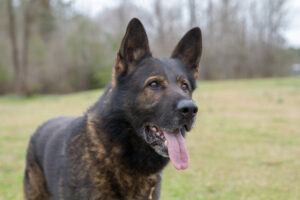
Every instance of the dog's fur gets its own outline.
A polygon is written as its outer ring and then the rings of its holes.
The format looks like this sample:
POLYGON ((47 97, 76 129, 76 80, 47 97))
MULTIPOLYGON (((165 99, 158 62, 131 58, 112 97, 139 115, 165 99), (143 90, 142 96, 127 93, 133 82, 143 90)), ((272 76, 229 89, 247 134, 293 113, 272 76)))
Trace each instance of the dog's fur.
POLYGON ((102 97, 81 117, 63 117, 50 120, 40 126, 31 138, 27 152, 24 182, 24 191, 26 200, 72 199, 70 200, 130 199, 159 199, 160 194, 161 176, 162 169, 166 166, 169 160, 166 146, 148 141, 145 131, 150 123, 169 130, 181 129, 181 134, 185 136, 185 131, 191 128, 196 110, 191 117, 185 118, 178 114, 178 103, 183 100, 191 101, 191 95, 195 85, 201 53, 201 32, 199 28, 195 28, 189 31, 177 45, 169 59, 159 59, 153 58, 150 52, 147 36, 143 26, 138 19, 132 19, 129 24, 116 59, 111 82, 107 87, 102 97))

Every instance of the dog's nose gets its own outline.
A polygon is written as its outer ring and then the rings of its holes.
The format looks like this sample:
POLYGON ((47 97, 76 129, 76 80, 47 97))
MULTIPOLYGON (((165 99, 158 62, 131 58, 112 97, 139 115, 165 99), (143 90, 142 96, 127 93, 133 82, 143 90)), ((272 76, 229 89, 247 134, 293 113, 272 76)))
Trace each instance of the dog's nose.
POLYGON ((198 108, 196 104, 191 100, 183 100, 179 101, 179 102, 177 106, 177 110, 182 117, 189 119, 193 118, 196 114, 198 110, 198 108))

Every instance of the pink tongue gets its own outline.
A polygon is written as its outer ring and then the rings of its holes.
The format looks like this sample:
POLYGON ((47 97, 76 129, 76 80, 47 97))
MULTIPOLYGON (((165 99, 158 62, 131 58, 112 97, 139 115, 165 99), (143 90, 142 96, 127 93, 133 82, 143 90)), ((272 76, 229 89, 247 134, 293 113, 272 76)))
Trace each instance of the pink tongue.
POLYGON ((175 168, 179 170, 188 168, 189 162, 189 158, 187 150, 185 143, 185 140, 182 135, 179 129, 174 132, 168 133, 170 132, 164 132, 164 136, 165 136, 168 142, 168 152, 171 160, 175 168))

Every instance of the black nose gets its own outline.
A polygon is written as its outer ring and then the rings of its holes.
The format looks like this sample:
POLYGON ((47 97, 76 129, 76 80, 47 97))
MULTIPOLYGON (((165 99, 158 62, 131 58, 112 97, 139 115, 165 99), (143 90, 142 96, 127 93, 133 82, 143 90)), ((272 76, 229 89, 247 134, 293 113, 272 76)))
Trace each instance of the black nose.
POLYGON ((179 101, 179 102, 177 106, 177 110, 182 117, 190 119, 194 117, 196 114, 198 110, 198 109, 197 105, 191 100, 183 100, 179 101))

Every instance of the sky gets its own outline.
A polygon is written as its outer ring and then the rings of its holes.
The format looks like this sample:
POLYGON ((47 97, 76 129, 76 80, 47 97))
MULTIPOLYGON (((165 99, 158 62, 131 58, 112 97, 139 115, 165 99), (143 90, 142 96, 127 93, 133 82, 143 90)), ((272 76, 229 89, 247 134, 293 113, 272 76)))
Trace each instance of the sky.
MULTIPOLYGON (((288 15, 289 23, 288 27, 282 33, 286 41, 287 46, 293 47, 300 48, 300 0, 289 0, 289 6, 291 9, 288 15)), ((116 6, 121 0, 110 1, 104 0, 73 0, 73 5, 74 9, 87 14, 91 16, 95 16, 101 11, 107 8, 116 6)), ((150 7, 150 2, 152 1, 144 0, 132 0, 136 3, 135 4, 140 6, 146 9, 150 7)), ((65 0, 68 1, 70 0, 65 0)))
POLYGON ((290 0, 290 4, 291 10, 289 18, 291 19, 289 23, 290 23, 286 30, 286 31, 283 32, 283 34, 289 46, 296 47, 300 48, 300 0, 290 0))

